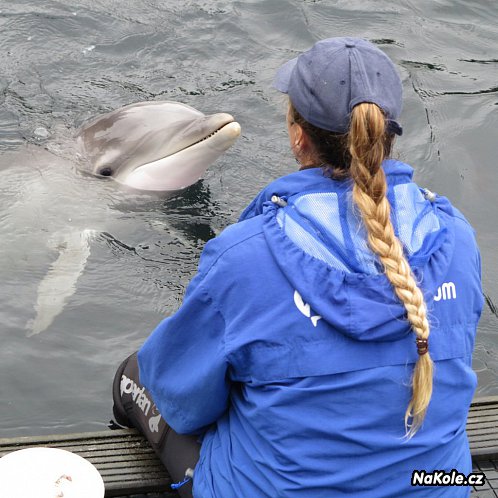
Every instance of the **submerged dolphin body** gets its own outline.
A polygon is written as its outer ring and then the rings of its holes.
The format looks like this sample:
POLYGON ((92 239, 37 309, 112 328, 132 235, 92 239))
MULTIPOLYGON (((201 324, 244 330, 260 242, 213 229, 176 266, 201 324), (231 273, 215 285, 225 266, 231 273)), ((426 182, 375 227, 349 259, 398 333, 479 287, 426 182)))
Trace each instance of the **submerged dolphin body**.
POLYGON ((184 188, 196 182, 216 159, 234 143, 240 134, 240 126, 230 114, 222 113, 207 116, 190 106, 176 102, 163 101, 132 104, 96 118, 82 127, 77 135, 77 142, 83 166, 95 175, 111 177, 120 183, 136 189, 154 191, 172 191, 184 188))
POLYGON ((66 234, 56 234, 53 238, 57 245, 53 248, 58 251, 58 257, 51 265, 47 273, 39 285, 37 291, 37 300, 35 306, 36 316, 26 324, 28 337, 40 333, 48 328, 62 311, 69 298, 75 293, 77 282, 84 269, 90 253, 90 240, 96 235, 94 230, 85 229, 81 232, 70 231, 66 234))

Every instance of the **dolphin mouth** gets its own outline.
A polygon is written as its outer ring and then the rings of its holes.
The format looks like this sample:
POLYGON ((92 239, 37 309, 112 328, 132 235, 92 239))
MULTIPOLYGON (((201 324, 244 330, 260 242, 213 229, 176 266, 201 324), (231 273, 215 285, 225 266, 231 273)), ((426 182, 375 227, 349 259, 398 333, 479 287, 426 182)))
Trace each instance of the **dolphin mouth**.
POLYGON ((193 146, 206 140, 207 140, 215 135, 231 123, 235 122, 234 120, 221 126, 210 134, 203 138, 193 143, 186 147, 187 148, 193 146))
MULTIPOLYGON (((241 132, 241 127, 239 123, 235 121, 234 117, 228 114, 217 115, 223 119, 222 124, 219 124, 217 128, 207 135, 193 142, 158 159, 155 162, 171 158, 184 152, 195 149, 202 144, 221 153, 228 149, 239 136, 241 132)), ((135 170, 147 167, 150 163, 139 165, 135 170)))
POLYGON ((230 115, 226 114, 226 119, 224 123, 219 126, 214 131, 202 138, 171 154, 172 155, 176 154, 180 152, 212 139, 218 136, 221 132, 228 140, 232 137, 237 138, 240 134, 240 124, 230 115))

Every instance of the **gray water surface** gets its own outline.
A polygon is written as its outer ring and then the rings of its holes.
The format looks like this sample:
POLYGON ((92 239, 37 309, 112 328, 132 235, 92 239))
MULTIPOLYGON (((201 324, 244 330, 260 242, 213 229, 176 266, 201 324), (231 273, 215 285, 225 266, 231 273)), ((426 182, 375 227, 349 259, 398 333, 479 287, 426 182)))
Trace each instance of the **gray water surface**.
POLYGON ((2 282, 0 289, 0 436, 8 436, 103 429, 111 417, 111 384, 115 368, 126 355, 136 350, 158 322, 178 308, 186 285, 195 272, 203 244, 236 219, 243 208, 266 182, 296 169, 289 151, 285 126, 285 100, 270 87, 276 68, 323 37, 360 35, 376 43, 398 64, 405 89, 404 134, 397 144, 397 155, 416 167, 416 180, 423 186, 449 197, 474 225, 483 256, 483 283, 487 301, 480 325, 474 360, 481 395, 498 394, 498 279, 497 242, 498 70, 498 3, 490 1, 286 0, 218 1, 98 0, 0 0, 0 266, 2 282), (230 111, 242 125, 242 138, 207 173, 202 181, 171 198, 126 192, 115 183, 81 175, 70 161, 72 133, 84 120, 129 103, 146 100, 178 100, 207 113, 230 111), (50 328, 29 338, 26 326, 35 316, 36 289, 57 257, 57 234, 93 230, 88 259, 75 291, 50 328), (45 146, 63 158, 44 152, 45 146))

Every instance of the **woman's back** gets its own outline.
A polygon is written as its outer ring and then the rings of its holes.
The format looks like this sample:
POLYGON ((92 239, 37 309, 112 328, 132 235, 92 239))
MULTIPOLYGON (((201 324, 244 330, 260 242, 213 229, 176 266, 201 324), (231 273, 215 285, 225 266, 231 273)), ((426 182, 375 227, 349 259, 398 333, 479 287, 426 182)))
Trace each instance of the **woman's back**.
MULTIPOLYGON (((166 322, 182 337, 182 348, 190 349, 190 364, 170 363, 169 376, 158 381, 168 394, 180 383, 184 392, 197 392, 190 400, 182 400, 182 418, 174 417, 176 400, 169 395, 165 412, 169 414, 169 423, 179 432, 191 432, 212 423, 211 404, 230 395, 230 407, 204 436, 200 463, 196 470, 194 490, 201 496, 331 497, 346 494, 354 496, 404 496, 415 490, 410 484, 413 470, 453 470, 466 473, 472 471, 465 431, 466 416, 477 381, 470 367, 474 336, 482 302, 479 280, 479 257, 471 228, 443 197, 430 202, 410 180, 412 169, 400 162, 384 162, 392 205, 403 196, 403 205, 393 211, 393 219, 403 219, 405 246, 426 296, 431 324, 431 354, 436 364, 433 395, 423 426, 411 440, 405 437, 404 414, 411 395, 410 381, 417 353, 405 312, 373 253, 367 247, 364 232, 358 229, 360 221, 351 201, 351 184, 347 181, 335 182, 324 176, 321 169, 307 170, 283 178, 268 186, 243 215, 245 219, 206 245, 198 276, 189 289, 183 309, 166 322), (189 315, 189 299, 203 303, 217 319, 206 319, 199 331, 199 315, 189 315), (282 208, 269 200, 273 194, 278 194, 282 208), (335 213, 333 198, 340 199, 335 213), (293 191, 296 180, 301 192, 293 191), (217 330, 223 322, 222 338, 217 330), (418 209, 407 209, 411 202, 418 209)), ((439 488, 441 496, 467 496, 467 489, 439 488)), ((164 347, 164 340, 148 345, 153 349, 164 347)), ((434 487, 425 491, 437 497, 434 487)))

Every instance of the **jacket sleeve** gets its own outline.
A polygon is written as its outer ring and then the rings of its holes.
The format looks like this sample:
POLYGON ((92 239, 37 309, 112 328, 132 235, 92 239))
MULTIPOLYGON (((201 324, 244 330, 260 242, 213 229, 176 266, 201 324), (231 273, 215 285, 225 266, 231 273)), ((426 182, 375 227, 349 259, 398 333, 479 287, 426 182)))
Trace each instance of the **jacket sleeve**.
POLYGON ((138 354, 140 381, 150 392, 160 412, 166 421, 176 432, 184 434, 201 433, 208 426, 217 420, 227 409, 229 392, 228 367, 225 351, 225 321, 209 293, 209 286, 214 284, 210 273, 212 257, 203 254, 198 273, 189 285, 180 309, 172 316, 162 321, 145 342, 138 354))

